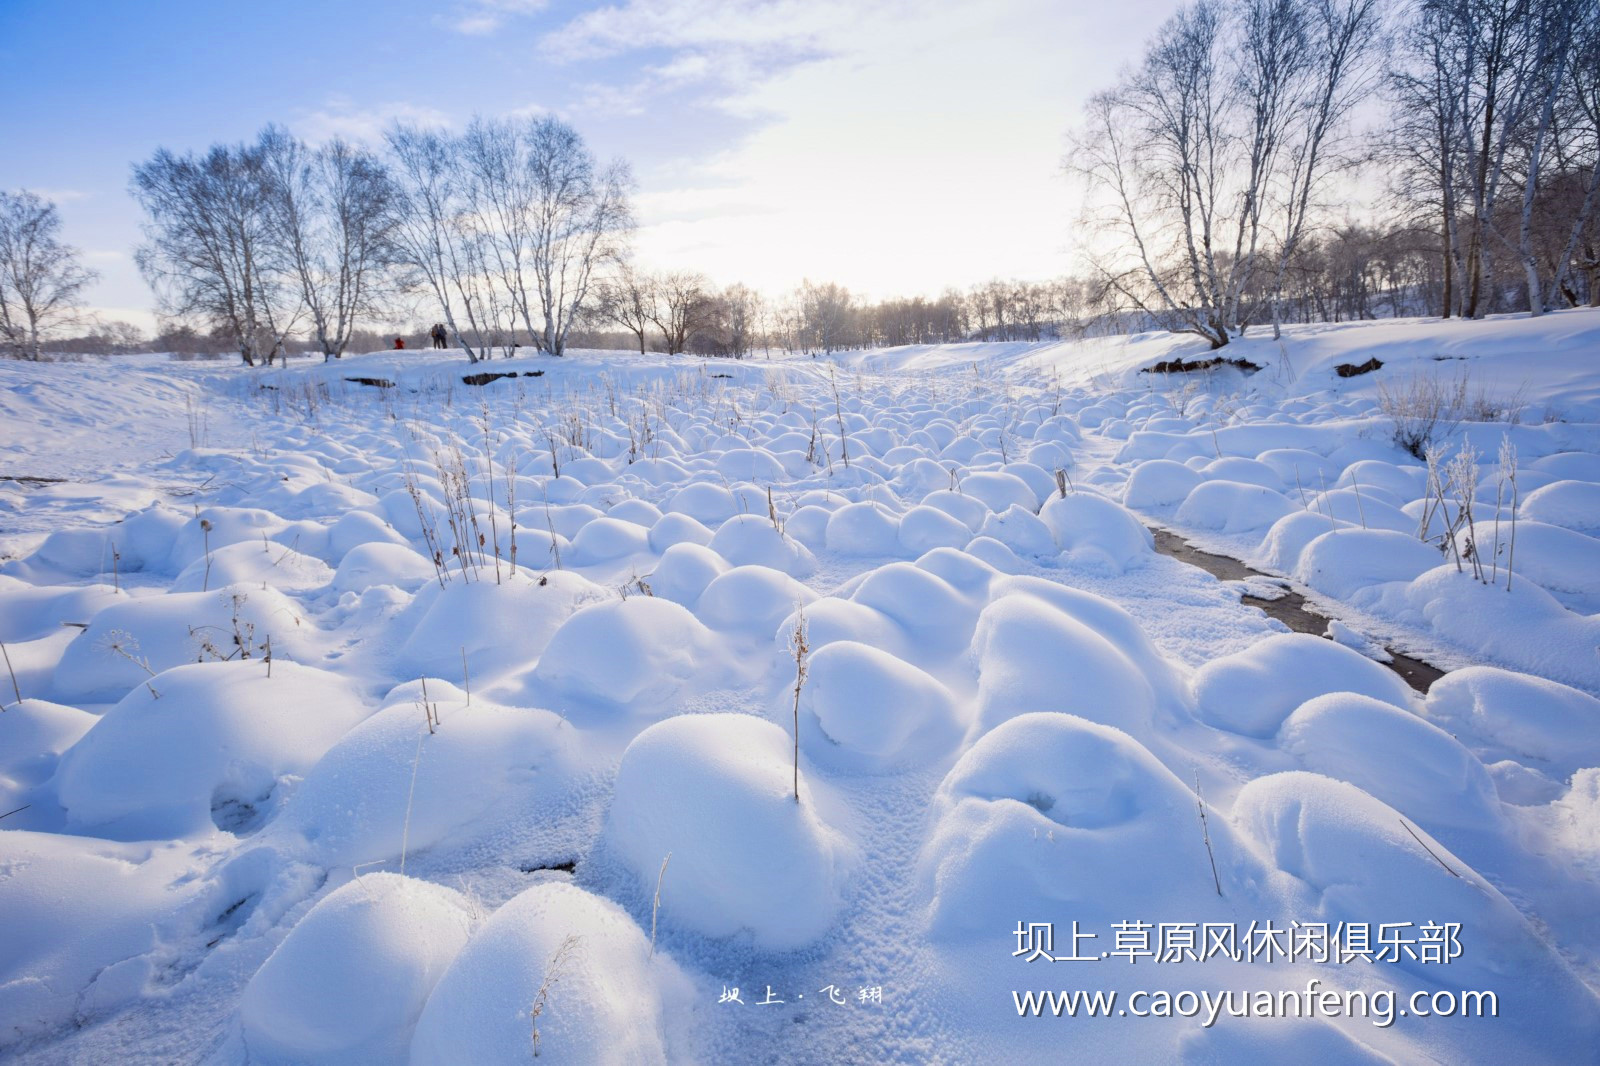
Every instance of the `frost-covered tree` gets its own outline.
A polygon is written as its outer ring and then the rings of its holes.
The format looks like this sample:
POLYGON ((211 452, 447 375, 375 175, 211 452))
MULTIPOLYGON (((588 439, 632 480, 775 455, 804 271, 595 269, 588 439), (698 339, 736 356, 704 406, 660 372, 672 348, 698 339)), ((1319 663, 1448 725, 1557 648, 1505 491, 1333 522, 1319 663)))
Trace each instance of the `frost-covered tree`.
POLYGON ((0 190, 0 350, 12 357, 39 360, 44 339, 54 330, 78 321, 80 295, 97 276, 80 265, 77 250, 60 241, 60 218, 54 204, 30 192, 8 193, 0 190))

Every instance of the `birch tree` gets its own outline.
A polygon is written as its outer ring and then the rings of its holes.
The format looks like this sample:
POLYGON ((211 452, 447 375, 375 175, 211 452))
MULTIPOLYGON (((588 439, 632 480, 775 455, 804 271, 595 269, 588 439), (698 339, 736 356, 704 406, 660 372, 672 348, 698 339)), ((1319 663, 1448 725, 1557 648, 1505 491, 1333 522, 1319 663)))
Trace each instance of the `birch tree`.
POLYGON ((231 338, 247 367, 273 363, 300 317, 303 305, 289 280, 272 233, 270 191, 261 144, 229 146, 215 145, 202 155, 176 155, 164 148, 134 168, 132 191, 146 213, 145 240, 135 257, 165 311, 176 316, 200 316, 231 338))
POLYGON ((97 276, 79 264, 78 251, 60 240, 60 219, 54 204, 30 192, 8 193, 0 190, 0 350, 13 357, 37 361, 41 356, 43 339, 54 330, 77 322, 81 293, 97 276))
POLYGON ((390 236, 394 223, 394 188, 385 166, 373 155, 337 138, 313 150, 279 127, 268 127, 261 139, 269 193, 268 204, 273 237, 280 247, 307 311, 313 336, 325 360, 341 358, 359 321, 380 315, 384 277, 392 257, 390 236))

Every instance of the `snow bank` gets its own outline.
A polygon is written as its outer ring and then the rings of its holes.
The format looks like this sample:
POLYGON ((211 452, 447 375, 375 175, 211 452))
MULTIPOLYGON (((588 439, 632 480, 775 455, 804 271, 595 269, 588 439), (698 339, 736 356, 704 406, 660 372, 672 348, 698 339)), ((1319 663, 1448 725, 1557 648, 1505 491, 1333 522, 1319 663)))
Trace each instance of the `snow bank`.
POLYGON ((662 884, 661 918, 712 938, 747 933, 757 948, 779 951, 803 947, 828 932, 843 905, 843 891, 857 860, 854 846, 824 819, 810 782, 802 775, 798 805, 793 794, 793 741, 781 728, 750 715, 708 714, 677 717, 651 726, 635 738, 622 757, 604 839, 631 871, 643 893, 653 892, 664 857, 673 856, 662 884))

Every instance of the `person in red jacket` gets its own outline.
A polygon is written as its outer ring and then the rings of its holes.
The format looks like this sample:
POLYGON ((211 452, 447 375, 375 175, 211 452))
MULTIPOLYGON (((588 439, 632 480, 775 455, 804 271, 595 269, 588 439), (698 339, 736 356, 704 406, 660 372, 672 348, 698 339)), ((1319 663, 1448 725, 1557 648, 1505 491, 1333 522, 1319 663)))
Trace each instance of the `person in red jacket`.
POLYGON ((405 347, 405 343, 404 338, 400 336, 396 336, 394 339, 394 350, 403 350, 405 347))

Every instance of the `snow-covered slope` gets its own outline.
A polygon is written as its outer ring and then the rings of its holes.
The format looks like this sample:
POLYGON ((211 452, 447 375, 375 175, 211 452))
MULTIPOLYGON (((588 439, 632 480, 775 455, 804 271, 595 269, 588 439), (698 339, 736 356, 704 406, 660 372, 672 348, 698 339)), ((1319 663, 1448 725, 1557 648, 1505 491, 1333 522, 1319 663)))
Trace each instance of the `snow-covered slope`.
POLYGON ((1143 374, 1156 361, 1209 359, 1203 344, 1163 335, 1049 344, 959 345, 728 362, 597 352, 466 365, 456 353, 383 353, 267 371, 143 360, 0 366, 0 476, 0 514, 0 638, 16 680, 0 676, 0 1057, 21 1061, 558 1062, 1465 1061, 1590 1062, 1600 1031, 1600 311, 1478 322, 1357 323, 1248 336, 1219 354, 1258 365, 1143 374), (1337 620, 1333 640, 1288 632, 1239 597, 1272 591, 1264 577, 1226 583, 1154 549, 1156 524, 1292 585, 1337 620), (1396 409, 1433 391, 1462 407, 1433 426, 1432 468, 1396 442, 1396 409), (1369 656, 1387 643, 1451 671, 1424 698, 1369 656), (1346 379, 1335 368, 1376 357, 1382 368, 1346 379), (1096 1008, 1057 993, 1116 993, 1096 1008))

